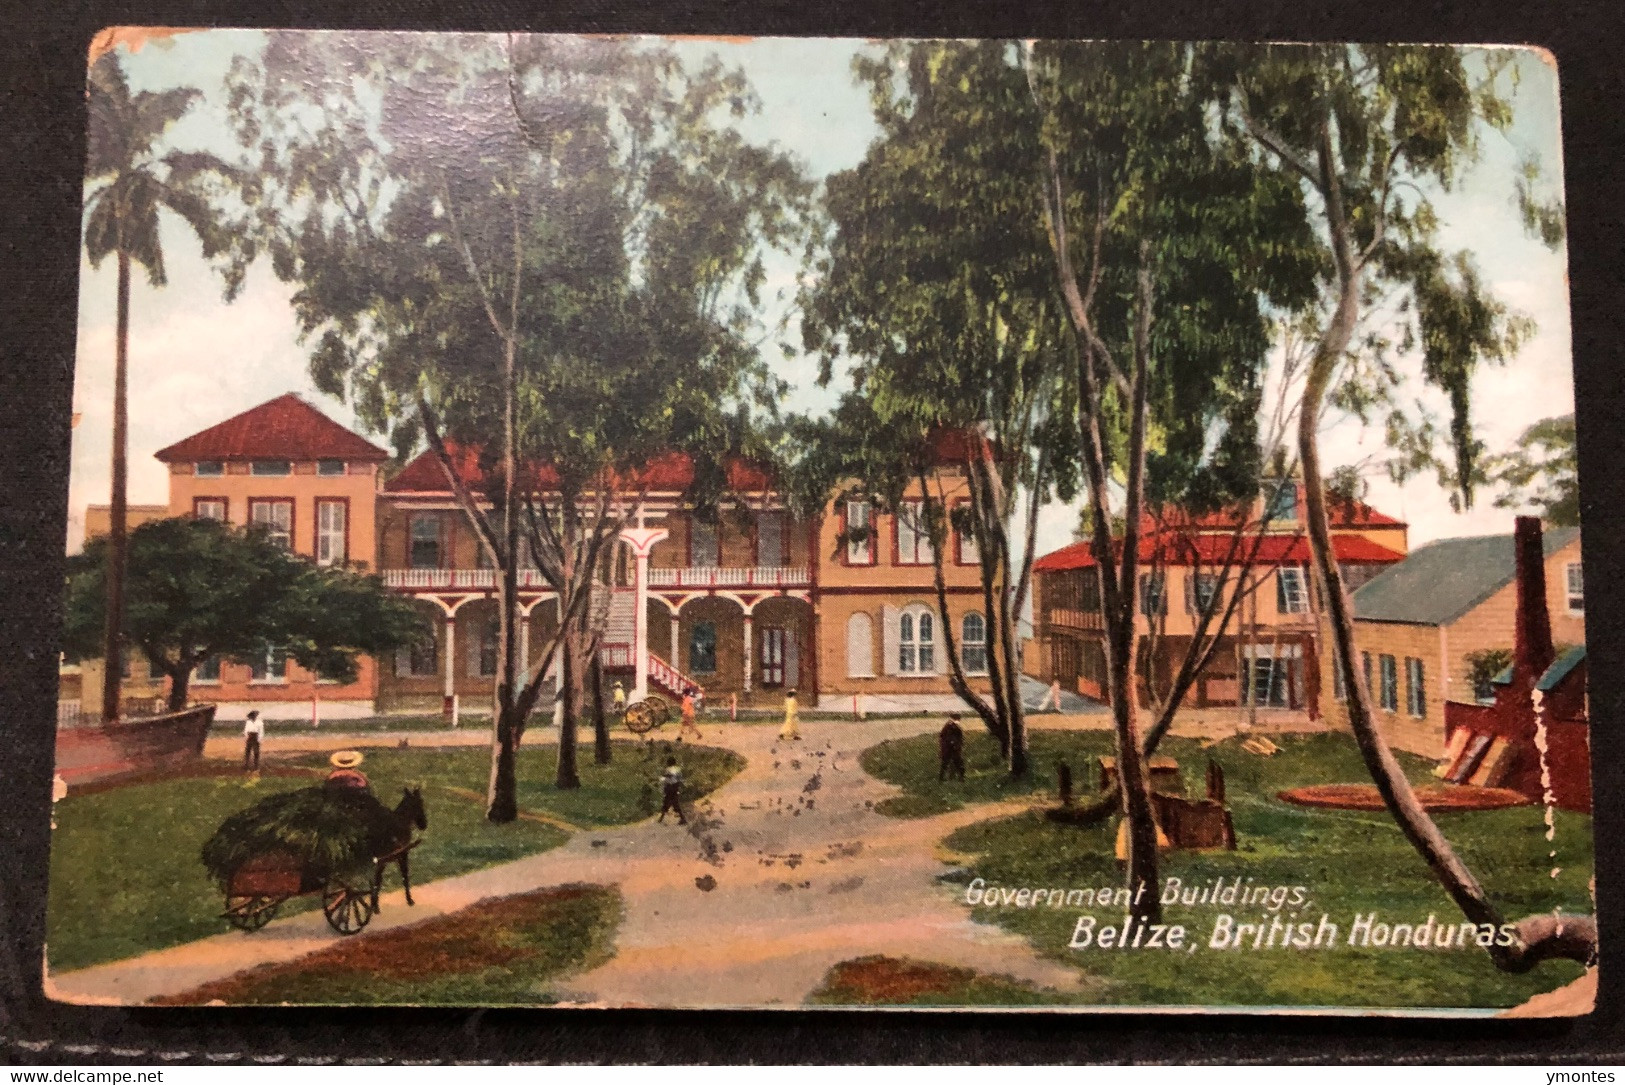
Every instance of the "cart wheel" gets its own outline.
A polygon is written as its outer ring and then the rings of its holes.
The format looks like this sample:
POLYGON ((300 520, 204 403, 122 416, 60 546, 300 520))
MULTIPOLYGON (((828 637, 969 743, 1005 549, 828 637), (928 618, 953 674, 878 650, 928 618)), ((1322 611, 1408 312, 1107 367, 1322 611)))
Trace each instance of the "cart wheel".
POLYGON ((654 725, 658 727, 670 721, 671 717, 671 708, 667 701, 656 695, 649 695, 643 703, 647 705, 653 717, 654 725))
POLYGON ((231 895, 226 898, 226 909, 225 917, 232 926, 246 932, 256 931, 262 928, 275 917, 281 902, 278 898, 260 895, 231 895))
POLYGON ((649 731, 659 724, 654 712, 646 701, 640 701, 629 705, 625 711, 623 718, 626 728, 633 733, 641 735, 649 731))
POLYGON ((339 934, 346 935, 358 933, 369 923, 373 913, 370 897, 370 889, 355 889, 336 879, 329 882, 323 894, 323 911, 330 926, 339 934))

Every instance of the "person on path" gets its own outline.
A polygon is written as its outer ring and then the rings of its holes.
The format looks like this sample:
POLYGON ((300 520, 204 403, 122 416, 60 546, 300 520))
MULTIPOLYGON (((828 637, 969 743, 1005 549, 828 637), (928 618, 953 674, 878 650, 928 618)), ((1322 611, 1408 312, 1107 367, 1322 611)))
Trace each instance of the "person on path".
POLYGON ((627 705, 627 695, 622 682, 616 680, 613 691, 613 708, 616 715, 624 716, 627 705))
POLYGON ((346 789, 367 790, 371 788, 368 778, 358 769, 365 757, 359 751, 348 750, 334 753, 329 759, 333 769, 324 781, 324 787, 335 789, 346 789))
POLYGON ((1049 710, 1057 713, 1061 712, 1061 686, 1058 679, 1053 679, 1044 697, 1037 706, 1037 711, 1049 710))
POLYGON ((801 740, 798 725, 798 706, 797 695, 795 689, 790 689, 786 693, 784 701, 784 721, 778 736, 780 740, 801 740))
POLYGON ((663 798, 661 811, 657 821, 663 824, 667 812, 673 812, 677 814, 679 824, 687 825, 687 821, 680 803, 680 797, 683 779, 681 771, 674 756, 669 756, 666 761, 666 766, 660 778, 663 798))
POLYGON ((244 771, 258 771, 260 764, 261 746, 264 733, 264 723, 258 710, 250 710, 247 715, 243 729, 244 743, 243 766, 244 771))
POLYGON ((681 703, 681 724, 679 734, 679 741, 685 733, 692 731, 695 739, 699 740, 703 737, 697 727, 696 720, 696 700, 693 690, 685 693, 681 703))
POLYGON ((939 782, 951 778, 961 781, 965 780, 965 766, 963 757, 964 733, 959 720, 959 714, 951 714, 939 733, 939 782))

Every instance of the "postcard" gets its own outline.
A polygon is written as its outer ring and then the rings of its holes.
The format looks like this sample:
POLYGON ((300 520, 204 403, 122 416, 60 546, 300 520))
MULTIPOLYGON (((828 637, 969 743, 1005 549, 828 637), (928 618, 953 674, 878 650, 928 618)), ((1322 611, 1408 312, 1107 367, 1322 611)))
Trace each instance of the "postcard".
POLYGON ((1590 1012, 1597 981, 1585 623, 1556 69, 1549 54, 1517 46, 708 38, 112 28, 89 55, 81 292, 47 942, 47 994, 67 1003, 966 1009, 1567 1016, 1590 1012))

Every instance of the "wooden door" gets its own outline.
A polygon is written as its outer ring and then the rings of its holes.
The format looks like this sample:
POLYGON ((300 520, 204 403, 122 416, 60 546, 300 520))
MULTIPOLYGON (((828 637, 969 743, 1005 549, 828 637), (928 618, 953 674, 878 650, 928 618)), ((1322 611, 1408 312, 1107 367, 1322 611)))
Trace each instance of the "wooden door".
POLYGON ((786 644, 787 630, 781 627, 766 627, 761 632, 758 673, 761 686, 765 688, 778 688, 785 685, 786 644))

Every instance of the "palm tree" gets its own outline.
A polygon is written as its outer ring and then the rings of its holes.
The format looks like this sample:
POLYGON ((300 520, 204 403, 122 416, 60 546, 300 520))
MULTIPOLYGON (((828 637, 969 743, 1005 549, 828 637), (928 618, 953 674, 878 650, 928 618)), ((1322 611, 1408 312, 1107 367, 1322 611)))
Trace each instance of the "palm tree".
POLYGON ((127 554, 127 402, 130 275, 132 263, 142 265, 153 287, 167 283, 159 228, 161 207, 181 217, 200 239, 206 259, 225 253, 230 234, 221 221, 214 190, 216 182, 236 179, 238 173, 217 157, 203 152, 157 152, 162 135, 203 95, 192 87, 132 94, 116 52, 105 55, 91 67, 88 90, 88 137, 85 245, 92 268, 112 253, 118 260, 112 470, 102 719, 112 723, 119 715, 124 583, 127 554))

